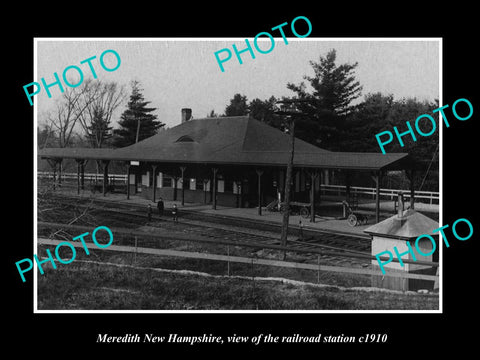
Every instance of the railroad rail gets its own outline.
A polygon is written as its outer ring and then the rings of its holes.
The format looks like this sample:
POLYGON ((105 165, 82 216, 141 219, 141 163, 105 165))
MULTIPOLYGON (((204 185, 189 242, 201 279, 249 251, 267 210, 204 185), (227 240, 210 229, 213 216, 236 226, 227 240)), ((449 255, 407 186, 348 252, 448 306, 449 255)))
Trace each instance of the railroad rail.
MULTIPOLYGON (((259 229, 258 222, 250 224, 254 229, 244 226, 245 222, 222 217, 205 217, 193 211, 188 213, 182 210, 183 215, 180 224, 175 224, 167 217, 163 218, 155 217, 154 221, 148 222, 144 206, 131 206, 134 204, 121 204, 102 200, 82 199, 61 195, 53 195, 64 203, 81 207, 90 207, 91 211, 99 217, 108 217, 109 227, 115 234, 135 240, 135 246, 130 242, 119 243, 123 250, 117 250, 137 253, 139 248, 144 253, 212 260, 246 263, 248 258, 254 264, 290 267, 309 270, 328 271, 369 275, 380 275, 379 271, 368 268, 372 262, 377 260, 370 252, 370 242, 364 237, 350 237, 346 235, 328 231, 322 231, 304 240, 290 234, 287 247, 279 244, 278 227, 267 224, 266 229, 259 229), (157 243, 163 240, 178 242, 185 242, 221 246, 201 253, 174 249, 158 248, 157 243), (293 253, 298 254, 303 259, 301 263, 289 261, 258 258, 256 252, 261 250, 279 251, 290 254, 288 258, 292 259, 293 253), (124 225, 130 224, 134 227, 140 227, 147 224, 154 234, 136 229, 109 226, 111 222, 124 225), (250 257, 232 255, 228 249, 234 248, 251 249, 250 257), (224 252, 227 247, 227 254, 218 252, 224 252)), ((82 232, 91 230, 91 226, 39 221, 38 225, 39 229, 67 229, 82 232)), ((438 276, 389 271, 385 276, 389 276, 438 281, 438 276)), ((438 267, 438 263, 422 261, 403 260, 404 263, 412 263, 434 267, 438 267)), ((398 258, 392 260, 398 263, 398 258)))
MULTIPOLYGON (((262 243, 258 243, 246 241, 241 241, 243 242, 214 238, 216 239, 196 237, 198 238, 191 237, 189 234, 161 234, 145 232, 124 228, 109 228, 114 234, 127 235, 133 237, 141 237, 153 239, 170 240, 193 242, 199 242, 224 245, 239 246, 261 249, 268 249, 304 253, 320 255, 329 255, 376 260, 377 258, 369 254, 355 253, 340 253, 335 251, 311 248, 305 248, 262 243)), ((80 231, 91 230, 91 226, 76 225, 59 223, 39 222, 36 224, 40 227, 49 227, 65 229, 71 229, 80 231)), ((439 263, 424 261, 416 261, 403 259, 402 262, 436 267, 439 263)), ((391 261, 399 262, 398 258, 391 261)), ((381 258, 383 261, 387 258, 381 258)))
MULTIPOLYGON (((236 256, 215 254, 165 249, 157 249, 138 247, 121 246, 117 245, 112 245, 107 250, 111 251, 130 252, 163 256, 169 256, 199 259, 241 263, 283 267, 309 270, 347 273, 359 275, 379 275, 378 271, 370 269, 362 269, 314 264, 255 258, 251 258, 236 256)), ((408 273, 396 271, 391 271, 384 275, 388 277, 393 277, 437 281, 439 276, 408 273)), ((43 245, 58 245, 60 241, 45 239, 39 239, 39 243, 43 245)), ((84 245, 74 242, 73 247, 80 247, 84 245)), ((93 245, 86 243, 87 248, 95 249, 93 245)))
MULTIPOLYGON (((148 254, 164 256, 168 256, 192 258, 206 260, 234 262, 272 266, 295 268, 308 270, 325 271, 363 275, 380 275, 378 270, 353 268, 354 267, 332 266, 318 263, 314 264, 306 262, 301 263, 281 260, 264 259, 255 257, 236 256, 202 252, 182 251, 171 249, 162 249, 139 247, 136 240, 134 246, 116 245, 112 245, 104 251, 115 251, 148 254)), ((116 235, 120 234, 135 237, 143 237, 156 239, 208 243, 218 245, 239 246, 260 249, 268 249, 313 254, 318 256, 323 255, 329 255, 349 257, 376 259, 374 256, 359 254, 340 254, 327 250, 294 248, 287 246, 268 244, 263 244, 244 242, 240 244, 235 241, 228 240, 193 238, 191 236, 178 234, 172 235, 161 235, 127 229, 109 229, 116 235)), ((438 281, 438 276, 408 273, 397 271, 389 271, 383 276, 425 280, 438 281)), ((57 223, 49 223, 39 222, 38 227, 49 227, 71 229, 80 231, 91 230, 91 227, 78 225, 72 225, 57 223)), ((45 239, 40 238, 37 244, 44 245, 58 245, 60 240, 45 239)), ((413 263, 432 266, 438 266, 438 264, 424 261, 403 260, 404 263, 413 263)), ((76 242, 72 245, 78 247, 83 246, 80 242, 76 242)), ((86 246, 91 249, 94 249, 93 245, 87 242, 86 246)))
MULTIPOLYGON (((332 231, 309 231, 304 229, 305 239, 290 233, 286 246, 281 245, 279 239, 279 225, 216 215, 200 213, 182 209, 181 223, 174 223, 169 216, 160 217, 156 214, 152 221, 148 221, 146 209, 141 205, 121 203, 95 198, 83 198, 61 194, 49 194, 42 205, 43 209, 74 209, 77 214, 80 208, 87 209, 91 217, 82 225, 71 223, 37 221, 38 245, 56 244, 59 240, 57 235, 63 231, 67 239, 92 229, 92 221, 97 225, 108 225, 117 240, 112 250, 127 253, 141 254, 227 262, 230 274, 230 263, 239 263, 260 265, 317 271, 317 283, 322 271, 350 274, 395 277, 433 281, 438 282, 439 276, 395 271, 389 271, 383 276, 378 269, 373 269, 370 264, 378 259, 371 255, 371 243, 369 238, 332 231), (282 251, 287 257, 280 261, 282 251)), ((434 262, 406 260, 402 262, 438 268, 439 264, 434 262)), ((78 246, 79 242, 73 241, 74 246, 78 246)), ((68 214, 61 221, 68 219, 68 214)), ((399 262, 395 257, 394 262, 399 262)))
MULTIPOLYGON (((247 241, 264 244, 279 244, 278 225, 262 224, 264 228, 259 228, 259 223, 223 217, 200 214, 193 211, 189 212, 182 209, 182 218, 180 224, 175 224, 166 217, 160 218, 156 216, 150 224, 154 226, 158 225, 159 231, 168 231, 175 235, 180 230, 190 236, 206 236, 217 239, 225 239, 234 238, 238 242, 247 241), (245 226, 246 223, 252 227, 245 226), (179 229, 179 225, 184 226, 179 229)), ((305 240, 300 239, 298 235, 289 235, 287 239, 290 245, 289 249, 298 248, 307 249, 317 249, 321 248, 338 252, 337 256, 344 253, 351 253, 370 256, 370 241, 368 237, 362 236, 350 236, 343 233, 338 233, 330 231, 314 231, 304 230, 305 240)), ((133 211, 119 208, 127 206, 131 210, 131 205, 120 204, 101 201, 102 207, 92 203, 87 205, 79 203, 75 198, 74 206, 83 207, 88 206, 93 214, 108 212, 109 224, 126 223, 141 225, 145 225, 147 217, 144 206, 133 211)), ((57 196, 62 200, 73 201, 71 197, 57 196)))
MULTIPOLYGON (((260 227, 267 229, 271 232, 276 232, 282 226, 280 224, 263 220, 261 221, 245 218, 232 217, 227 215, 207 213, 198 213, 198 211, 181 208, 182 220, 186 219, 191 220, 196 219, 210 224, 217 223, 223 223, 227 222, 230 227, 237 223, 239 227, 248 226, 257 229, 260 227)), ((77 206, 81 206, 81 201, 85 202, 92 201, 92 208, 96 208, 119 213, 127 213, 139 217, 147 218, 146 211, 146 206, 133 203, 126 204, 124 203, 111 201, 100 198, 90 199, 60 194, 51 195, 50 198, 55 198, 59 200, 69 200, 77 206), (94 203, 101 203, 102 207, 95 206, 94 203), (124 211, 128 208, 130 212, 124 211)), ((366 234, 358 234, 336 230, 314 229, 316 228, 304 228, 303 232, 335 236, 343 236, 347 238, 356 238, 370 241, 370 237, 366 234)), ((289 228, 299 230, 299 225, 291 224, 289 228)))

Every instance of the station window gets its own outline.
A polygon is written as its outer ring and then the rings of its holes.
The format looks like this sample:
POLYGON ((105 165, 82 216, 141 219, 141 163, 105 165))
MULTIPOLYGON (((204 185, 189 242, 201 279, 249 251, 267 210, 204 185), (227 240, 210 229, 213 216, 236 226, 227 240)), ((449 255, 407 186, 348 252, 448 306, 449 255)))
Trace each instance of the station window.
POLYGON ((241 190, 242 185, 240 181, 235 182, 234 180, 233 185, 233 193, 236 194, 241 194, 242 192, 242 188, 241 190))
POLYGON ((187 180, 189 181, 189 187, 187 187, 191 190, 196 190, 196 182, 195 178, 191 178, 187 180))
POLYGON ((163 187, 172 187, 172 178, 168 177, 164 177, 163 180, 163 187))
POLYGON ((224 183, 224 192, 228 192, 232 193, 233 191, 233 185, 234 185, 233 181, 227 180, 225 180, 224 183))
POLYGON ((218 193, 222 193, 224 192, 224 188, 225 182, 223 179, 219 179, 217 182, 217 191, 218 193))
POLYGON ((198 179, 197 177, 196 182, 196 189, 199 190, 204 190, 204 184, 203 179, 198 179))
POLYGON ((183 136, 182 136, 175 141, 177 142, 194 142, 194 141, 189 135, 185 135, 183 136))
POLYGON ((149 172, 147 170, 146 174, 142 174, 141 180, 141 184, 148 187, 149 186, 149 182, 150 176, 149 172))

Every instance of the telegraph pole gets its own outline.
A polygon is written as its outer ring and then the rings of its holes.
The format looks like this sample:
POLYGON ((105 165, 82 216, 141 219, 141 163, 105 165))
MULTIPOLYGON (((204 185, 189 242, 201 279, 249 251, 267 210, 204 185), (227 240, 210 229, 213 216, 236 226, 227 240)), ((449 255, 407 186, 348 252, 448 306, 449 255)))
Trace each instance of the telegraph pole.
MULTIPOLYGON (((305 100, 297 100, 286 100, 278 101, 277 104, 281 104, 280 111, 276 111, 275 113, 287 116, 289 123, 290 145, 290 152, 287 164, 285 184, 284 195, 284 201, 282 225, 281 234, 281 246, 287 246, 287 242, 290 208, 290 193, 291 187, 295 146, 295 121, 294 117, 303 113, 299 112, 294 104, 300 102, 305 102, 305 100)), ((284 250, 283 258, 285 261, 286 255, 286 250, 284 250)))
MULTIPOLYGON (((282 227, 281 234, 281 246, 287 246, 288 227, 289 223, 290 205, 290 194, 292 179, 293 162, 294 154, 294 148, 295 138, 294 136, 295 122, 292 117, 290 120, 289 128, 290 136, 290 153, 289 160, 287 164, 285 184, 284 195, 284 199, 285 205, 283 215, 282 227)), ((284 258, 286 257, 286 253, 284 251, 284 258)))

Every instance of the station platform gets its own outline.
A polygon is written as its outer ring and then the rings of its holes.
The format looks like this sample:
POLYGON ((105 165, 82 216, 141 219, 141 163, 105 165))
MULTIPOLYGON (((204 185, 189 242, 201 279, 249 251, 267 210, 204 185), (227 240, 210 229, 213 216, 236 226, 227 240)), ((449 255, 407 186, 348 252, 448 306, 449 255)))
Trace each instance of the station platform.
MULTIPOLYGON (((350 226, 346 219, 341 218, 342 208, 341 199, 323 198, 319 207, 319 214, 316 215, 315 222, 311 222, 309 218, 303 218, 299 215, 290 215, 288 225, 295 229, 302 225, 304 230, 321 231, 332 231, 349 235, 367 237, 363 230, 375 223, 375 201, 362 200, 358 208, 364 212, 371 212, 368 223, 364 225, 350 226)), ((262 215, 258 215, 258 208, 235 208, 219 206, 214 211, 211 204, 202 204, 186 203, 182 206, 180 201, 174 201, 164 200, 164 206, 168 211, 175 203, 179 210, 179 220, 181 221, 181 211, 202 213, 211 216, 248 220, 254 222, 268 223, 274 225, 282 225, 282 213, 268 211, 262 207, 262 215)), ((82 190, 79 195, 75 189, 63 187, 55 189, 55 193, 74 197, 91 198, 100 201, 115 203, 128 204, 135 208, 144 207, 146 212, 149 203, 152 207, 154 215, 156 211, 156 204, 138 194, 130 195, 130 199, 126 200, 126 195, 122 193, 107 193, 105 196, 100 192, 93 193, 89 190, 82 190)), ((439 206, 434 204, 415 203, 415 210, 438 219, 439 206)), ((380 221, 395 214, 393 201, 380 201, 380 221)))

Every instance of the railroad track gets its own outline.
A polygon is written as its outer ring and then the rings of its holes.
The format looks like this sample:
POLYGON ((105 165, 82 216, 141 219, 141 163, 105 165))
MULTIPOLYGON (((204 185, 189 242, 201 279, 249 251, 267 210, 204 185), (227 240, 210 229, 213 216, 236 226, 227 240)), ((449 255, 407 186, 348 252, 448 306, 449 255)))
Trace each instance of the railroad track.
MULTIPOLYGON (((148 222, 145 207, 136 206, 132 204, 113 203, 109 201, 82 199, 60 195, 54 195, 49 197, 67 207, 85 208, 89 206, 89 214, 93 216, 100 221, 97 225, 105 225, 108 219, 108 226, 112 228, 117 227, 140 229, 146 226, 154 228, 159 237, 164 236, 187 235, 195 237, 234 241, 240 246, 246 243, 273 245, 280 245, 279 236, 279 227, 274 225, 223 217, 213 216, 182 210, 180 221, 178 224, 173 223, 168 216, 159 218, 154 209, 152 221, 148 222)), ((350 257, 356 255, 370 255, 370 241, 363 237, 352 236, 329 231, 313 232, 304 230, 305 239, 300 239, 296 233, 288 236, 288 245, 291 251, 299 250, 315 250, 315 254, 305 258, 318 259, 318 250, 324 251, 326 255, 320 255, 322 261, 333 264, 339 264, 351 266, 365 266, 370 263, 369 259, 350 257), (337 256, 330 254, 336 252, 337 256)))

